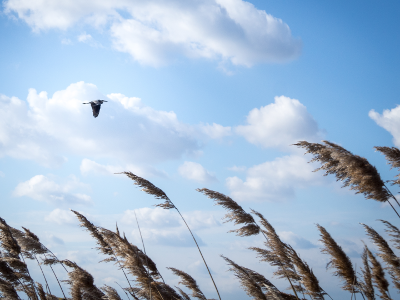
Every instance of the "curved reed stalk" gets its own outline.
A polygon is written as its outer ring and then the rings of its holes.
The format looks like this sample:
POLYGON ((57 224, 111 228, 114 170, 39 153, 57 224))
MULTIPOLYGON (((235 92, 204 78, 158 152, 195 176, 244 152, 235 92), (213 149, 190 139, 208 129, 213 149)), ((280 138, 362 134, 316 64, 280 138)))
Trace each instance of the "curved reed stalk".
POLYGON ((134 174, 130 172, 115 173, 118 174, 124 174, 134 181, 134 184, 142 188, 141 190, 147 193, 153 195, 157 199, 164 200, 164 202, 160 204, 154 206, 159 207, 166 209, 175 209, 178 213, 189 231, 195 243, 205 265, 218 295, 219 299, 221 300, 221 298, 216 284, 204 257, 196 240, 191 230, 186 221, 178 209, 163 191, 159 188, 154 185, 149 181, 134 174))

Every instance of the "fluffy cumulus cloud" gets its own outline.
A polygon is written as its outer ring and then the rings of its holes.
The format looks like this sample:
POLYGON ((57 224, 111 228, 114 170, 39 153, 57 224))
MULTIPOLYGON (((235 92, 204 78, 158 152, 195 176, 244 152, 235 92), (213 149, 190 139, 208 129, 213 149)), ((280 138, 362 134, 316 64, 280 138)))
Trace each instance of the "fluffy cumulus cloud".
POLYGON ((32 199, 49 203, 56 205, 61 205, 78 204, 89 205, 93 203, 91 197, 78 191, 87 189, 87 186, 79 181, 76 177, 72 176, 64 182, 60 183, 55 182, 52 178, 47 177, 43 175, 37 175, 26 181, 18 184, 13 193, 13 195, 17 197, 26 196, 32 198, 32 199))
MULTIPOLYGON (((182 247, 194 247, 195 245, 190 234, 179 215, 175 210, 167 210, 159 208, 142 208, 136 210, 136 215, 141 228, 142 233, 147 241, 153 244, 158 244, 182 247)), ((184 213, 183 215, 190 228, 194 231, 215 227, 221 225, 212 214, 207 212, 194 211, 184 213)), ((121 223, 129 225, 136 225, 134 210, 126 210, 122 216, 121 223)), ((195 234, 197 240, 200 244, 204 244, 200 237, 195 234)), ((131 233, 136 236, 137 234, 136 230, 131 233)))
POLYGON ((204 168, 201 164, 194 162, 185 161, 178 169, 179 172, 181 176, 187 179, 202 183, 217 181, 216 177, 211 173, 204 168))
POLYGON ((384 110, 382 114, 380 114, 374 110, 369 111, 369 117, 374 120, 377 124, 385 129, 389 132, 390 132, 393 137, 393 141, 396 146, 396 147, 400 147, 400 105, 390 110, 384 110))
POLYGON ((319 140, 321 136, 321 132, 318 127, 317 123, 304 105, 300 101, 283 96, 275 97, 275 102, 260 108, 255 108, 251 110, 247 117, 247 124, 238 126, 235 129, 237 134, 242 135, 249 142, 266 148, 275 147, 283 149, 287 149, 292 144, 298 141, 303 140, 312 141, 319 140))
POLYGON ((8 0, 4 2, 5 11, 23 20, 36 31, 54 28, 66 30, 78 23, 87 24, 100 29, 106 28, 112 40, 114 47, 120 51, 129 53, 136 60, 141 63, 158 66, 180 57, 217 59, 221 61, 229 61, 236 65, 250 66, 257 63, 268 62, 284 62, 294 59, 299 56, 301 49, 301 41, 293 37, 289 26, 280 19, 258 9, 251 3, 241 0, 208 0, 190 1, 178 0, 160 1, 156 0, 138 1, 117 0, 113 1, 101 0, 88 0, 83 2, 78 0, 64 0, 60 1, 44 0, 8 0))
POLYGON ((295 196, 295 189, 320 183, 322 178, 312 171, 316 168, 313 165, 308 163, 305 156, 291 155, 289 156, 279 157, 272 161, 268 161, 259 165, 248 168, 246 172, 246 179, 243 180, 236 176, 227 178, 226 183, 231 192, 232 199, 240 201, 270 201, 272 202, 285 201, 295 196))
POLYGON ((200 136, 200 130, 186 124, 179 122, 175 113, 155 110, 142 104, 140 98, 128 97, 121 94, 111 94, 107 96, 109 102, 103 104, 98 118, 94 120, 90 106, 81 103, 93 99, 104 99, 105 96, 100 93, 95 85, 81 82, 69 85, 65 90, 55 92, 52 97, 48 97, 47 93, 30 89, 26 102, 14 97, 0 96, 0 156, 9 156, 21 159, 31 159, 47 166, 58 166, 66 161, 65 156, 70 154, 79 155, 92 159, 97 158, 106 158, 116 159, 126 164, 139 162, 143 164, 181 158, 184 154, 196 153, 199 149, 199 141, 195 138, 200 136))

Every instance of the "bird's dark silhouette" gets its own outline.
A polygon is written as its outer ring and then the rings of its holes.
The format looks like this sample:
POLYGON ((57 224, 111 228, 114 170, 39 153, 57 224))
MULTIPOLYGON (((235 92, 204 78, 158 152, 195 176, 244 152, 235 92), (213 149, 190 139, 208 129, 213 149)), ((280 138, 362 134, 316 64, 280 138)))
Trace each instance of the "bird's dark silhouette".
POLYGON ((93 115, 95 118, 98 117, 100 111, 101 105, 104 102, 109 102, 105 100, 95 100, 93 101, 92 101, 84 103, 82 104, 91 104, 92 109, 93 113, 93 115))

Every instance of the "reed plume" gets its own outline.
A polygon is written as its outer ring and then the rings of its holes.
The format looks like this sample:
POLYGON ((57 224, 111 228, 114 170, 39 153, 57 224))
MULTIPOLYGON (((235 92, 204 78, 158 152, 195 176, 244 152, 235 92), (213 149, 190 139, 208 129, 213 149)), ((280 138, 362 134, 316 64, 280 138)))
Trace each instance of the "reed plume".
POLYGON ((268 249, 263 249, 255 247, 248 248, 258 253, 258 257, 259 257, 261 261, 266 261, 271 265, 277 267, 277 270, 273 274, 279 278, 286 278, 289 282, 294 293, 297 299, 298 299, 297 291, 303 291, 303 288, 299 285, 293 284, 292 281, 297 282, 302 278, 296 273, 295 268, 288 254, 288 248, 286 244, 282 242, 272 225, 266 220, 262 214, 252 209, 252 213, 258 216, 262 225, 266 229, 261 231, 266 235, 266 241, 264 243, 268 249))
POLYGON ((372 272, 372 277, 375 284, 374 284, 378 289, 380 293, 380 298, 386 300, 391 300, 391 299, 388 295, 388 290, 389 284, 385 277, 385 274, 383 269, 380 263, 379 262, 367 247, 365 245, 365 250, 368 256, 372 266, 371 270, 372 272))
POLYGON ((370 267, 368 261, 368 256, 367 247, 365 246, 361 257, 362 259, 363 264, 364 268, 362 269, 361 270, 363 277, 364 280, 359 280, 359 284, 363 293, 368 300, 375 300, 375 294, 374 289, 372 283, 372 276, 370 267))
POLYGON ((134 184, 142 188, 141 190, 149 194, 153 195, 157 199, 164 200, 164 203, 158 204, 154 206, 159 207, 166 209, 170 209, 175 208, 178 213, 189 231, 195 243, 209 274, 217 293, 220 300, 221 298, 216 284, 212 276, 209 268, 199 246, 191 230, 186 221, 178 209, 163 191, 159 188, 154 185, 149 181, 134 174, 130 172, 123 172, 117 174, 124 174, 134 181, 134 184))
POLYGON ((177 277, 178 275, 181 279, 182 280, 178 283, 183 285, 192 291, 192 292, 191 296, 201 300, 208 300, 198 286, 196 280, 188 274, 185 272, 175 268, 169 267, 166 268, 170 269, 177 277))
POLYGON ((73 300, 98 300, 104 298, 104 293, 94 284, 94 280, 92 275, 88 272, 79 266, 75 263, 69 260, 63 260, 62 262, 67 266, 74 270, 68 273, 69 279, 71 286, 71 293, 73 300))
POLYGON ((80 222, 80 226, 86 229, 90 234, 96 241, 99 246, 99 247, 95 248, 97 249, 101 252, 106 255, 113 255, 113 253, 111 247, 105 242, 103 237, 102 236, 98 231, 96 226, 92 223, 84 216, 78 212, 73 210, 71 210, 77 217, 80 222))
POLYGON ((242 287, 249 297, 253 297, 254 300, 268 300, 266 293, 270 293, 268 287, 272 290, 278 295, 280 294, 279 290, 268 280, 262 275, 250 269, 240 266, 230 259, 222 255, 221 256, 230 266, 229 271, 233 272, 236 278, 238 278, 242 287))
POLYGON ((119 295, 115 289, 107 285, 104 285, 104 286, 100 288, 105 294, 102 299, 109 300, 122 300, 119 295))
POLYGON ((188 294, 187 294, 180 288, 176 286, 175 287, 178 291, 182 297, 183 300, 191 300, 188 294))
POLYGON ((225 222, 229 222, 233 221, 235 225, 244 224, 241 228, 228 231, 231 232, 235 232, 239 236, 248 236, 255 235, 260 233, 260 227, 256 223, 252 215, 244 211, 244 210, 239 204, 229 197, 221 193, 207 189, 208 188, 204 188, 195 190, 202 193, 211 199, 213 199, 216 205, 220 205, 224 208, 230 212, 224 216, 225 222))
POLYGON ((344 282, 342 289, 353 293, 358 291, 357 287, 358 283, 355 271, 354 272, 353 266, 349 258, 342 249, 331 236, 326 230, 326 229, 318 224, 316 224, 321 234, 321 238, 320 241, 325 245, 321 252, 331 255, 331 261, 327 264, 337 270, 333 274, 341 278, 344 282))
POLYGON ((393 251, 388 244, 387 241, 372 228, 366 225, 361 223, 361 224, 365 229, 368 235, 373 242, 378 248, 380 252, 378 255, 386 264, 393 283, 396 289, 400 291, 400 258, 395 255, 393 251))
POLYGON ((0 278, 0 298, 2 298, 10 300, 20 300, 20 298, 17 293, 16 288, 15 290, 14 285, 6 280, 4 280, 0 278))
MULTIPOLYGON (((17 291, 24 291, 29 298, 34 300, 38 300, 36 292, 36 287, 34 282, 29 273, 29 271, 25 262, 21 260, 20 256, 22 257, 22 251, 21 247, 18 243, 12 232, 13 228, 8 225, 4 219, 0 218, 0 240, 2 248, 5 250, 1 255, 0 260, 6 263, 7 265, 18 278, 18 285, 16 285, 17 291)), ((7 268, 3 268, 3 270, 7 270, 7 268)))
POLYGON ((400 250, 400 231, 397 227, 393 225, 389 222, 384 220, 379 220, 386 225, 387 229, 385 229, 385 232, 387 232, 389 236, 390 236, 394 238, 390 240, 395 244, 395 248, 399 250, 400 250))
MULTIPOLYGON (((126 288, 124 289, 136 297, 141 298, 149 299, 151 293, 153 299, 158 300, 164 300, 176 298, 180 300, 180 296, 171 288, 162 282, 156 281, 159 277, 159 273, 154 263, 153 270, 148 271, 145 267, 146 257, 144 253, 137 247, 129 242, 126 237, 122 237, 112 231, 99 227, 99 232, 107 243, 112 249, 115 254, 120 260, 121 266, 125 268, 135 278, 135 282, 138 286, 138 288, 134 287, 126 288)), ((148 261, 151 261, 149 257, 147 257, 148 261)))
POLYGON ((293 145, 307 149, 306 153, 311 153, 314 157, 310 162, 318 161, 323 165, 314 171, 325 170, 325 176, 329 174, 334 174, 337 180, 343 181, 343 188, 348 186, 357 193, 362 193, 368 199, 373 199, 380 202, 387 202, 390 196, 388 191, 385 187, 384 183, 375 167, 370 164, 367 159, 354 154, 336 144, 327 141, 323 141, 324 145, 316 143, 310 143, 305 141, 301 141, 293 145))
POLYGON ((320 286, 317 278, 307 263, 303 261, 295 250, 291 246, 286 244, 287 248, 287 254, 291 261, 295 266, 301 278, 299 281, 302 283, 305 289, 305 294, 311 295, 312 299, 319 300, 323 300, 326 293, 324 291, 320 286))
MULTIPOLYGON (((400 151, 398 148, 394 147, 382 147, 376 146, 378 147, 374 147, 377 151, 381 152, 385 157, 389 165, 390 164, 391 165, 391 169, 396 168, 400 170, 400 151)), ((394 184, 400 185, 400 174, 399 174, 395 176, 399 179, 394 180, 390 180, 391 183, 394 184)))

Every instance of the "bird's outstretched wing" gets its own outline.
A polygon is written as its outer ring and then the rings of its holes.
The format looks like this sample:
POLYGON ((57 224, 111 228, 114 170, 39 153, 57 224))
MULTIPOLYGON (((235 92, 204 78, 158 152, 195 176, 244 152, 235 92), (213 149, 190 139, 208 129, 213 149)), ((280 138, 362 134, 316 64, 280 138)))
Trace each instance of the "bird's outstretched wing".
POLYGON ((102 105, 96 105, 95 103, 91 103, 92 110, 93 112, 93 116, 96 118, 99 114, 101 106, 102 105))

